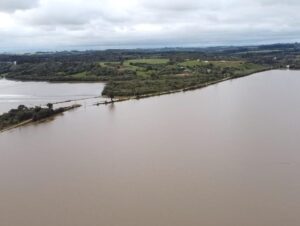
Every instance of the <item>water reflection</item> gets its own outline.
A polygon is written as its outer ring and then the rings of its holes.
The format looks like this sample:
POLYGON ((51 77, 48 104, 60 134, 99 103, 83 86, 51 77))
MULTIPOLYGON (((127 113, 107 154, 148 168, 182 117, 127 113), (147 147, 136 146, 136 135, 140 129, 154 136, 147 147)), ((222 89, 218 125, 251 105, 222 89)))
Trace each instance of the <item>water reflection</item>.
POLYGON ((115 103, 112 103, 108 105, 109 110, 112 112, 115 110, 115 103))
POLYGON ((30 107, 38 105, 44 105, 48 103, 53 103, 70 100, 83 99, 100 96, 102 91, 104 87, 104 83, 59 83, 37 82, 24 82, 8 80, 4 79, 0 79, 0 113, 5 112, 13 108, 16 108, 18 105, 23 104, 30 107))

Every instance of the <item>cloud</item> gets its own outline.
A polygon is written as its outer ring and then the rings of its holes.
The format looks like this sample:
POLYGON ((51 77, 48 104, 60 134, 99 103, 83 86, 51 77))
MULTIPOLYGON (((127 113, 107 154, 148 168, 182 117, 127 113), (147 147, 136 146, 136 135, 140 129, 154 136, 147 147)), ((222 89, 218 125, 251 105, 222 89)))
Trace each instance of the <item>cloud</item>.
POLYGON ((42 0, 38 1, 30 0, 19 1, 15 0, 0 0, 0 51, 13 48, 43 48, 56 49, 79 48, 139 47, 176 46, 198 46, 231 44, 236 45, 261 43, 298 41, 300 36, 300 13, 300 2, 296 0, 281 1, 277 0, 166 0, 42 0))
POLYGON ((0 12, 13 12, 17 10, 21 10, 31 8, 37 6, 38 2, 38 0, 1 0, 0 3, 0 12))

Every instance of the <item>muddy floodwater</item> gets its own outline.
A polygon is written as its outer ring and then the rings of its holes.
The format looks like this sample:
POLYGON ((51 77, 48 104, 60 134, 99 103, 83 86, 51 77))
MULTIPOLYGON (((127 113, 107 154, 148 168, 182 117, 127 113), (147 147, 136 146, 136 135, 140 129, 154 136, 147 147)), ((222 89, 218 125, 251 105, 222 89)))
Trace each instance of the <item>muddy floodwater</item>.
POLYGON ((106 106, 87 106, 74 111, 68 112, 52 121, 42 124, 28 126, 0 134, 0 226, 197 226, 300 226, 300 71, 269 71, 207 87, 199 90, 139 100, 128 101, 106 106))

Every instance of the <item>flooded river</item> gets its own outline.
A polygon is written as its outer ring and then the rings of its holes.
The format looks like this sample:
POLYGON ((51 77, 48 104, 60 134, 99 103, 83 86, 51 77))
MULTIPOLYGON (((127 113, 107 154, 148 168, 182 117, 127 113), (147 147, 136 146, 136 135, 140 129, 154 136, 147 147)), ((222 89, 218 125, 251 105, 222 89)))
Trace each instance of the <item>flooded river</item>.
POLYGON ((100 96, 102 91, 104 87, 104 83, 60 83, 38 82, 24 82, 8 80, 4 79, 0 79, 0 114, 8 111, 13 108, 15 108, 21 104, 31 107, 38 105, 45 105, 48 103, 53 103, 65 101, 70 100, 75 100, 89 98, 93 97, 100 96))
POLYGON ((107 106, 88 106, 69 112, 47 123, 28 126, 0 134, 0 226, 143 226, 281 226, 300 226, 300 220, 300 87, 300 71, 269 71, 222 83, 198 90, 140 100, 129 101, 107 106))

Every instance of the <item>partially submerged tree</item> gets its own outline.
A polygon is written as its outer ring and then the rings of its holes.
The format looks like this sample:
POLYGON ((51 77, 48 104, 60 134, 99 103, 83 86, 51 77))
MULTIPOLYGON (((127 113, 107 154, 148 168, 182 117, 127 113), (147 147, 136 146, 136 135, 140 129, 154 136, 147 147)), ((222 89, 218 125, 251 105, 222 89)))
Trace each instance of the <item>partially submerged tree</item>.
POLYGON ((111 90, 108 95, 112 102, 113 102, 114 96, 115 98, 114 92, 115 91, 111 90))
POLYGON ((47 106, 48 108, 52 110, 53 108, 53 104, 52 103, 48 103, 47 106))

